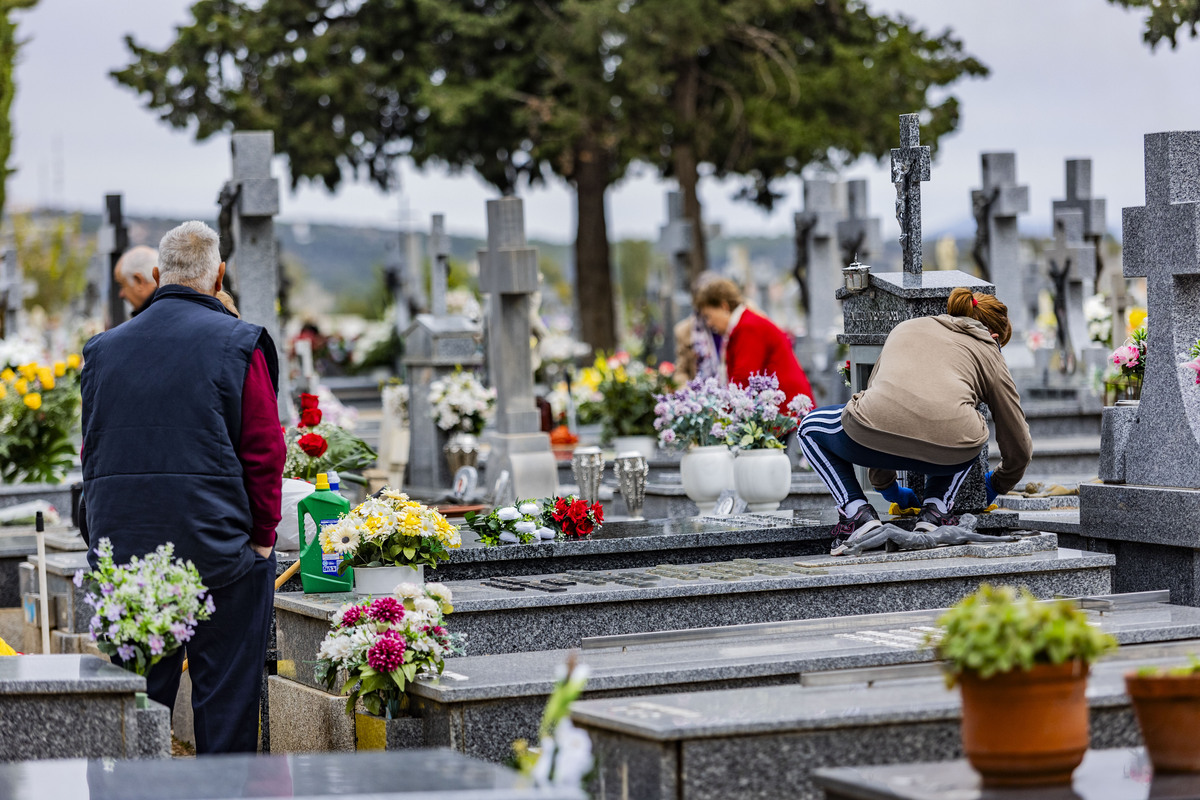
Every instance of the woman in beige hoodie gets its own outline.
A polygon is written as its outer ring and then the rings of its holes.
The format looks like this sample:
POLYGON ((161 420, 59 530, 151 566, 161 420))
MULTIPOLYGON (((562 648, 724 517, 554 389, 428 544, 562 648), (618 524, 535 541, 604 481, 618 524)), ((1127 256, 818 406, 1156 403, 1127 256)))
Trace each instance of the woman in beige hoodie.
POLYGON ((951 514, 955 497, 989 437, 988 424, 978 405, 986 402, 996 423, 997 442, 1003 458, 1001 467, 985 476, 989 500, 1010 490, 1021 478, 1031 458, 1031 440, 1016 388, 1000 350, 1012 336, 1006 306, 994 296, 957 288, 950 294, 945 315, 908 320, 897 325, 888 336, 865 391, 859 392, 845 405, 823 407, 806 414, 799 432, 801 448, 838 503, 839 521, 833 529, 832 553, 839 554, 844 540, 859 531, 865 532, 882 525, 854 476, 853 465, 868 466, 871 483, 887 499, 904 507, 916 506, 916 493, 896 483, 897 469, 928 475, 917 530, 929 530, 958 521, 951 514))

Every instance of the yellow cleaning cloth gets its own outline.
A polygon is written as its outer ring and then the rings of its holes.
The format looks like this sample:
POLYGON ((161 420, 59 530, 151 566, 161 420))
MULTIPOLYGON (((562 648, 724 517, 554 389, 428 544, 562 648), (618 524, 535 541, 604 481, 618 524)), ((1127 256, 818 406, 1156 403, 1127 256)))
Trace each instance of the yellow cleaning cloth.
MULTIPOLYGON (((920 512, 920 508, 912 508, 900 509, 897 503, 892 503, 889 509, 889 513, 893 516, 915 516, 920 512)), ((999 508, 998 504, 992 503, 981 513, 989 513, 999 508)))
POLYGON ((0 637, 0 656, 15 656, 20 654, 14 650, 0 637))

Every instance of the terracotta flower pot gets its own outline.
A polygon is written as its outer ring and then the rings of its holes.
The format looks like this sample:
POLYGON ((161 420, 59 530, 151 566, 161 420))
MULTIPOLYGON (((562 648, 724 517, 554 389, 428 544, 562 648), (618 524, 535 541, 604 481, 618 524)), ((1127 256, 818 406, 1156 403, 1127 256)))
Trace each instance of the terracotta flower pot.
POLYGON ((1089 744, 1088 709, 1085 694, 1088 670, 1084 662, 1077 661, 1059 665, 1038 665, 1028 672, 1019 669, 983 679, 972 673, 961 675, 962 703, 962 730, 964 750, 972 766, 981 774, 984 787, 1023 786, 1069 783, 1074 770, 1081 762, 1089 744))
POLYGON ((1200 772, 1200 739, 1194 734, 1200 727, 1200 675, 1139 677, 1135 674, 1128 674, 1125 679, 1128 693, 1132 701, 1148 754, 1156 772, 1200 772))

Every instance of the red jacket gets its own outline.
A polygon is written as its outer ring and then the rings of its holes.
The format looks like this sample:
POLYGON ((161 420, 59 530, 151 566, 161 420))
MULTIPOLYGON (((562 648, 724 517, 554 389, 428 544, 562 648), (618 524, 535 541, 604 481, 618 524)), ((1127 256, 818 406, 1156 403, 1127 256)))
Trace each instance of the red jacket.
POLYGON ((780 389, 786 394, 788 402, 798 394, 803 394, 814 400, 810 384, 793 351, 790 337, 767 318, 746 308, 727 340, 725 358, 729 383, 747 385, 752 374, 759 373, 774 374, 778 378, 780 389))

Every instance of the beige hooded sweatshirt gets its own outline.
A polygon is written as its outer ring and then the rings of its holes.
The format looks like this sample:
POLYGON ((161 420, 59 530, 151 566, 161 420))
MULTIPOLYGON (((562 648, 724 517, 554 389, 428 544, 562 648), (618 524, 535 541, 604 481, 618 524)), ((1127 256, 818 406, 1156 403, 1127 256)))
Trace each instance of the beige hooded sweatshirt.
MULTIPOLYGON (((987 421, 975 406, 986 402, 996 423, 997 441, 1003 461, 992 477, 992 488, 1001 495, 1012 489, 1022 477, 1032 457, 1031 439, 1016 387, 999 348, 984 325, 973 318, 942 315, 903 321, 890 332, 865 390, 854 395, 841 414, 844 432, 856 443, 881 452, 942 465, 960 464, 977 455, 989 438, 987 421)), ((870 470, 870 481, 877 488, 889 485, 896 477, 890 470, 870 470)))

